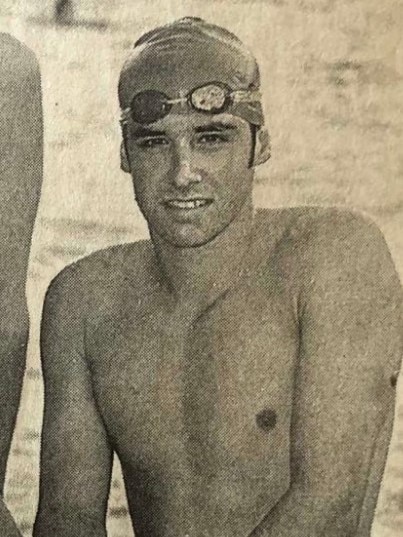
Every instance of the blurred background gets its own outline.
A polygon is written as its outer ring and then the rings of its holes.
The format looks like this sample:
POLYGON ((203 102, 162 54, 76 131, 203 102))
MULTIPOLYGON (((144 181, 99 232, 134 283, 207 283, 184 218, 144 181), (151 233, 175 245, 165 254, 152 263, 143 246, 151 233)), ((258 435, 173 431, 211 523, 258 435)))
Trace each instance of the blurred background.
MULTIPOLYGON (((147 0, 75 0, 72 7, 62 6, 58 25, 55 21, 54 0, 2 0, 0 10, 0 30, 11 33, 33 49, 41 63, 45 122, 45 174, 41 201, 34 235, 28 286, 28 298, 32 322, 27 371, 19 416, 8 467, 6 500, 25 536, 31 534, 38 496, 39 448, 43 396, 38 347, 38 330, 44 293, 49 282, 66 264, 97 249, 113 244, 135 240, 146 235, 146 227, 134 204, 130 178, 119 170, 119 115, 116 92, 119 69, 126 54, 140 34, 153 27, 183 16, 199 16, 229 28, 250 46, 261 65, 264 97, 272 140, 273 158, 258 170, 256 181, 256 202, 259 207, 308 204, 345 205, 364 211, 375 219, 385 234, 401 277, 403 273, 403 158, 402 143, 403 121, 403 3, 399 0, 270 0, 262 1, 222 0, 147 0)), ((403 384, 399 379, 395 428, 372 537, 396 537, 403 532, 403 384)), ((107 522, 111 537, 129 537, 133 534, 128 517, 119 468, 116 464, 107 522)))

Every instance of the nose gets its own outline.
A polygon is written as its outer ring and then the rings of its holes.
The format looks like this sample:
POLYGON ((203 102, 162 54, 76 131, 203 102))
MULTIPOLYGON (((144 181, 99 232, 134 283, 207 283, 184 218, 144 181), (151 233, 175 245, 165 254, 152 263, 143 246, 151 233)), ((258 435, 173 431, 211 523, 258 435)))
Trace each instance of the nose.
POLYGON ((173 182, 176 187, 184 189, 194 183, 199 183, 202 179, 200 171, 195 168, 192 162, 192 149, 186 141, 181 141, 176 148, 176 160, 173 172, 173 182))

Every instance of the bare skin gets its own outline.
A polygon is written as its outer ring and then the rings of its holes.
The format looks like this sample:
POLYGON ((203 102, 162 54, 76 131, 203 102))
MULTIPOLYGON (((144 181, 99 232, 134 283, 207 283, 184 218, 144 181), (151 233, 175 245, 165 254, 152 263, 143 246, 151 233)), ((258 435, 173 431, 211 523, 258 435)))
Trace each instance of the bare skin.
POLYGON ((3 502, 0 502, 0 519, 1 523, 0 532, 1 537, 21 537, 21 534, 18 529, 17 526, 10 513, 3 502))
MULTIPOLYGON (((38 64, 32 52, 8 34, 0 34, 0 52, 2 60, 0 67, 0 191, 0 250, 0 300, 1 304, 0 329, 0 498, 3 494, 7 460, 19 404, 25 365, 29 323, 25 292, 26 280, 31 240, 42 180, 42 121, 40 79, 38 64)), ((0 502, 0 536, 11 537, 20 535, 8 511, 0 502)))
POLYGON ((205 132, 206 118, 167 117, 155 129, 156 134, 132 133, 126 143, 126 160, 134 179, 137 200, 150 225, 152 241, 114 247, 95 254, 65 269, 51 284, 44 307, 42 346, 45 398, 40 503, 34 537, 106 536, 105 519, 113 450, 117 452, 122 465, 132 520, 137 537, 209 536, 330 537, 368 537, 391 432, 395 394, 390 379, 399 366, 402 352, 400 285, 385 243, 377 228, 358 216, 332 209, 296 209, 259 211, 253 219, 251 197, 253 172, 248 167, 249 130, 236 117, 224 142, 219 135, 205 132), (192 198, 214 200, 201 209, 181 203, 192 198))

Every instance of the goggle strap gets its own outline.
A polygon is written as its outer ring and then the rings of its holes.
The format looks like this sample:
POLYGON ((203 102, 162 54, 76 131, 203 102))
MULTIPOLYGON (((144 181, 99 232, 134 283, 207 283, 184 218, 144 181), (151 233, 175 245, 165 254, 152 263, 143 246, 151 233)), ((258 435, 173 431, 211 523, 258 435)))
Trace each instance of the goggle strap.
POLYGON ((245 102, 255 102, 260 101, 262 96, 261 95, 260 91, 256 90, 255 91, 245 90, 236 90, 231 93, 231 96, 234 103, 245 102))
POLYGON ((188 100, 187 97, 179 97, 181 98, 171 99, 167 100, 166 103, 171 105, 187 103, 188 100))
POLYGON ((130 107, 126 107, 126 108, 121 110, 121 112, 120 123, 123 125, 127 123, 130 120, 131 116, 131 109, 130 107))

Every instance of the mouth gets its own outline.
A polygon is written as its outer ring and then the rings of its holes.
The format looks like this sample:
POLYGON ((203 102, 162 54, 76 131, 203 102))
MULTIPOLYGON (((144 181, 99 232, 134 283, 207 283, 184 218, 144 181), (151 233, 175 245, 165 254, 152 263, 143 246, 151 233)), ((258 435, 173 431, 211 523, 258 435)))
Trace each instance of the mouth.
POLYGON ((175 199, 168 199, 164 201, 164 205, 168 207, 168 208, 188 211, 206 207, 212 203, 213 199, 203 198, 177 198, 175 199))

